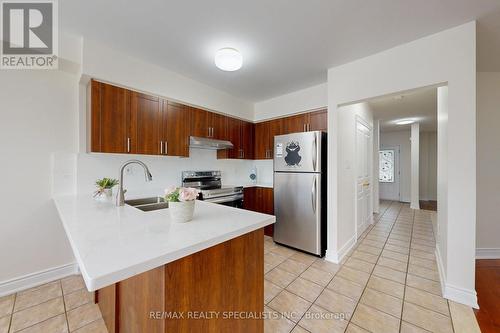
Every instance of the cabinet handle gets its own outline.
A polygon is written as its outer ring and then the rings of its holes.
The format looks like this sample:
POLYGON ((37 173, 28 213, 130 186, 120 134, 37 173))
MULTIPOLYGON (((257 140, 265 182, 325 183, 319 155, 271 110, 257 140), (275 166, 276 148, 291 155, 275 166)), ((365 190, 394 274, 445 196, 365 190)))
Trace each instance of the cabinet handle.
POLYGON ((241 158, 244 158, 244 151, 242 148, 241 153, 241 158))
POLYGON ((306 132, 307 130, 307 124, 304 123, 303 126, 303 131, 306 132))
POLYGON ((160 155, 163 155, 163 141, 160 141, 160 155))
POLYGON ((307 131, 310 131, 310 124, 307 124, 307 131))
POLYGON ((165 150, 165 155, 169 154, 168 153, 168 141, 166 141, 164 142, 165 150))
POLYGON ((131 147, 131 140, 129 136, 127 139, 127 153, 130 153, 131 147))
POLYGON ((211 136, 213 139, 214 135, 214 129, 215 128, 211 127, 211 136))

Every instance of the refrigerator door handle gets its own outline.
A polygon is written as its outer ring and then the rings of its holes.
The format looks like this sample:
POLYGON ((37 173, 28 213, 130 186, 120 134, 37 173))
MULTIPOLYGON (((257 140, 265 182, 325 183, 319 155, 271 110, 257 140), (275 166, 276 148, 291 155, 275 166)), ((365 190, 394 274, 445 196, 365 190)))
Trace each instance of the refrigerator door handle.
POLYGON ((311 198, 312 208, 315 215, 316 213, 317 195, 316 191, 317 183, 316 185, 317 179, 316 175, 315 177, 314 175, 313 181, 311 193, 311 198))
POLYGON ((317 136, 315 132, 313 143, 313 157, 312 155, 313 170, 316 171, 317 157, 317 136))

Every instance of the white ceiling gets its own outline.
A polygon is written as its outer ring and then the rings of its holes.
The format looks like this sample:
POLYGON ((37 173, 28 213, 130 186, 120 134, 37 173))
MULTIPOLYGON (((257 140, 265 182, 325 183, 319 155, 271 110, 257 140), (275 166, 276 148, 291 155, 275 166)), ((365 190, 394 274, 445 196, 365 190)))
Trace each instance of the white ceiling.
POLYGON ((396 121, 404 119, 412 119, 419 123, 421 131, 437 131, 437 88, 432 88, 424 88, 401 94, 382 97, 371 100, 367 102, 372 106, 374 114, 374 119, 380 120, 380 128, 381 132, 385 132, 409 130, 412 125, 399 125, 395 124, 396 121))
POLYGON ((260 101, 326 81, 327 69, 467 22, 479 18, 485 18, 484 23, 480 20, 480 30, 486 33, 486 41, 478 40, 481 69, 500 69, 500 28, 499 24, 500 0, 320 0, 301 1, 279 0, 226 0, 196 1, 192 0, 174 1, 167 0, 131 1, 93 0, 77 1, 65 0, 59 2, 60 20, 62 28, 85 37, 103 42, 118 50, 164 67, 252 102, 260 101), (236 47, 243 53, 244 65, 242 70, 230 73, 218 70, 213 63, 214 52, 220 47, 236 47), (492 45, 487 40, 492 38, 497 40, 492 45))

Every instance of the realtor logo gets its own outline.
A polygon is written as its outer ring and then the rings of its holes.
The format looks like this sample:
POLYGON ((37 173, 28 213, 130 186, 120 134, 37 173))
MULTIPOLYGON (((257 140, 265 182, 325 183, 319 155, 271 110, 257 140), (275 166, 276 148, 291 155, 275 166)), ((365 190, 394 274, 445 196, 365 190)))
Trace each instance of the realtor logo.
POLYGON ((54 0, 33 0, 29 2, 7 0, 1 2, 1 15, 2 21, 1 26, 2 46, 0 67, 3 69, 57 69, 58 62, 57 53, 57 45, 58 41, 57 28, 57 2, 54 0))

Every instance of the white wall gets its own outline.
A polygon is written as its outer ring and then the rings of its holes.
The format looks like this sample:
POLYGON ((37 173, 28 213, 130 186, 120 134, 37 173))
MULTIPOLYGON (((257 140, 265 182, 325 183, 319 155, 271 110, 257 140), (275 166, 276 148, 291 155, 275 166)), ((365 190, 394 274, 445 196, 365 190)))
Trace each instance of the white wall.
POLYGON ((251 182, 249 175, 254 163, 250 160, 217 160, 216 151, 199 149, 190 149, 190 158, 141 155, 137 155, 86 153, 78 154, 78 179, 77 188, 79 194, 90 195, 95 190, 94 183, 96 179, 104 177, 118 178, 120 166, 129 159, 136 158, 146 163, 153 176, 153 181, 145 182, 143 168, 137 165, 131 165, 130 172, 126 172, 124 176, 124 186, 127 190, 127 197, 134 197, 146 195, 161 195, 168 186, 181 184, 181 172, 187 170, 222 170, 223 185, 245 185, 251 182))
MULTIPOLYGON (((337 260, 345 254, 356 241, 356 218, 355 214, 356 210, 356 163, 356 116, 359 116, 373 128, 373 112, 368 103, 357 103, 339 108, 338 126, 339 154, 339 167, 342 172, 342 176, 339 180, 339 184, 340 190, 343 194, 339 199, 338 213, 341 220, 346 223, 339 224, 336 233, 340 243, 344 245, 339 254, 334 260, 337 260)), ((331 257, 332 253, 326 255, 331 257)))
POLYGON ((116 51, 102 44, 91 40, 85 39, 83 43, 83 56, 82 73, 85 77, 98 79, 133 89, 161 96, 189 104, 231 115, 248 120, 254 120, 253 104, 235 97, 227 93, 158 66, 151 64, 116 51))
POLYGON ((420 200, 437 200, 437 132, 420 132, 420 173, 419 177, 420 181, 419 185, 420 200))
POLYGON ((323 108, 327 107, 328 102, 327 83, 318 85, 301 90, 260 102, 255 103, 254 107, 255 113, 254 119, 257 121, 279 117, 311 110, 323 108))
MULTIPOLYGON (((52 154, 59 152, 75 152, 77 145, 77 117, 78 79, 76 75, 54 70, 43 71, 35 70, 11 70, 0 73, 0 153, 2 157, 0 172, 3 176, 0 191, 0 206, 2 213, 2 220, 0 224, 0 294, 18 286, 18 279, 36 272, 59 268, 73 262, 73 256, 52 200, 52 154)), ((28 283, 35 282, 29 279, 28 283)))
MULTIPOLYGON (((411 196, 411 154, 410 135, 410 131, 406 130, 405 131, 387 132, 382 132, 380 135, 380 142, 382 148, 399 146, 400 150, 399 155, 399 159, 400 175, 399 179, 400 183, 400 201, 405 202, 410 202, 411 196)), ((378 186, 382 187, 386 184, 381 184, 378 186)), ((386 199, 388 198, 382 197, 380 199, 386 199)))
POLYGON ((500 155, 499 151, 500 135, 500 72, 478 72, 477 93, 478 93, 477 134, 477 189, 478 193, 477 200, 477 240, 478 256, 494 258, 500 258, 500 220, 498 210, 500 206, 500 192, 499 188, 500 180, 500 155))
POLYGON ((477 300, 474 287, 475 269, 476 179, 476 145, 475 141, 476 95, 475 91, 476 77, 476 26, 474 21, 461 26, 438 33, 332 69, 328 70, 329 152, 329 226, 328 249, 330 254, 338 254, 345 244, 336 232, 345 223, 350 223, 340 218, 339 210, 340 198, 342 194, 340 182, 344 173, 338 162, 340 142, 338 129, 339 105, 365 100, 371 98, 433 85, 447 84, 449 89, 448 94, 449 112, 440 114, 441 122, 446 122, 447 151, 438 150, 438 163, 449 180, 443 184, 448 193, 442 194, 438 186, 438 205, 447 205, 447 209, 438 210, 438 224, 449 224, 444 236, 446 242, 440 239, 440 247, 447 247, 446 253, 440 252, 438 259, 442 276, 444 296, 459 302, 477 306, 477 300))

